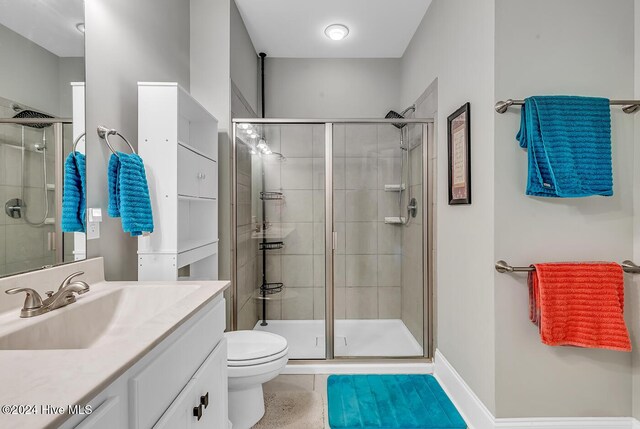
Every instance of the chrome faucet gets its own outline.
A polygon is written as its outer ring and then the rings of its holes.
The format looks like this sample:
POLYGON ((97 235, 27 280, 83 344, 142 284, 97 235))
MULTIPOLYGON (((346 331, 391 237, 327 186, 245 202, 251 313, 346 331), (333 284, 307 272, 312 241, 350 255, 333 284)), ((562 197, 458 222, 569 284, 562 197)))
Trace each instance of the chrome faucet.
POLYGON ((39 293, 33 289, 29 288, 14 288, 4 291, 8 294, 15 294, 21 292, 26 292, 24 304, 20 314, 20 318, 27 318, 40 315, 75 302, 77 297, 73 294, 81 295, 89 291, 90 287, 86 282, 79 280, 72 281, 75 277, 85 274, 81 271, 72 274, 64 279, 57 292, 49 291, 46 292, 47 298, 43 300, 39 293))

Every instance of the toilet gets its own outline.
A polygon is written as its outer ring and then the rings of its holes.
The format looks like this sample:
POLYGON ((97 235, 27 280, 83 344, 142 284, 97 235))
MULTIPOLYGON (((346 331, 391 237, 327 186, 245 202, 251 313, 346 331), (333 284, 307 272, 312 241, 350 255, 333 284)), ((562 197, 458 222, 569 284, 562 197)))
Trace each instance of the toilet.
POLYGON ((262 385, 276 377, 284 368, 288 361, 288 347, 286 339, 278 335, 262 331, 245 330, 247 331, 235 331, 224 333, 227 340, 228 354, 227 364, 228 368, 229 419, 235 429, 249 429, 263 417, 265 410, 263 391, 262 385))

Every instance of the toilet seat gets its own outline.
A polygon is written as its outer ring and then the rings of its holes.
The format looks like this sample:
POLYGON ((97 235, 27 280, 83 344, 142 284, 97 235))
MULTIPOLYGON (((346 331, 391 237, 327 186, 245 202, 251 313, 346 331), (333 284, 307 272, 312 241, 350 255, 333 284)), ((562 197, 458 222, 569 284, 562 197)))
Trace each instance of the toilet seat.
POLYGON ((228 351, 228 356, 227 363, 229 367, 242 367, 260 365, 278 360, 288 354, 288 347, 286 339, 277 335, 262 331, 232 331, 224 334, 227 339, 228 351))
POLYGON ((279 359, 284 356, 288 355, 288 347, 278 353, 273 355, 255 359, 237 360, 232 360, 228 359, 226 364, 230 367, 239 367, 252 366, 259 365, 271 362, 279 359))

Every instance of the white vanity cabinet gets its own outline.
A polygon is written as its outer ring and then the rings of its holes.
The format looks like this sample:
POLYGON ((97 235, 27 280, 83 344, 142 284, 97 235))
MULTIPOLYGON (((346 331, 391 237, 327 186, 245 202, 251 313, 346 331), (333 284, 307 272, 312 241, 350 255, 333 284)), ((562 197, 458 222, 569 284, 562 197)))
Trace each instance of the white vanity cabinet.
POLYGON ((227 346, 223 334, 225 323, 225 302, 221 293, 197 311, 192 316, 89 402, 92 407, 92 414, 71 416, 61 428, 96 429, 146 429, 150 428, 167 429, 227 429, 228 420, 227 365, 227 346))

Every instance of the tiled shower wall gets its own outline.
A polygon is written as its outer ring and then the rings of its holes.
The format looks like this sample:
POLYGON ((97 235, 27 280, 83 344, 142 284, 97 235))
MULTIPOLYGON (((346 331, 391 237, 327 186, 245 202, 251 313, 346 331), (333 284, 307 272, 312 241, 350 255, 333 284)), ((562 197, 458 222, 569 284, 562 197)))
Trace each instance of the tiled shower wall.
MULTIPOLYGON (((48 249, 48 233, 55 231, 53 225, 38 227, 28 225, 24 219, 14 219, 6 215, 4 208, 6 202, 13 198, 20 198, 22 181, 21 154, 22 127, 11 124, 0 124, 0 205, 1 209, 0 214, 0 275, 28 270, 55 262, 55 252, 48 249)), ((26 215, 30 221, 40 221, 44 213, 42 153, 32 151, 34 143, 41 143, 43 130, 24 127, 25 142, 28 149, 25 153, 25 190, 24 199, 27 206, 26 215)), ((54 168, 53 133, 51 128, 46 128, 47 146, 47 179, 50 184, 54 184, 54 168)), ((4 101, 0 107, 0 117, 12 117, 15 113, 4 101)), ((49 217, 55 217, 55 193, 49 191, 49 217)))
POLYGON ((252 217, 257 215, 255 197, 252 193, 260 190, 251 183, 261 179, 261 161, 257 158, 253 159, 246 144, 238 143, 237 148, 237 235, 238 239, 237 248, 237 270, 238 330, 253 329, 259 317, 259 301, 254 298, 259 286, 260 273, 258 269, 258 244, 253 227, 252 217))
MULTIPOLYGON (((423 173, 422 169, 423 141, 422 125, 407 125, 407 134, 411 150, 410 154, 411 170, 409 196, 416 198, 418 207, 417 216, 411 220, 408 226, 402 228, 402 301, 401 308, 402 320, 419 343, 424 347, 424 316, 425 308, 424 303, 423 270, 424 263, 423 243, 422 239, 423 235, 423 208, 427 206, 423 202, 423 173)), ((407 206, 407 198, 402 205, 407 206)))
MULTIPOLYGON (((340 319, 401 319, 402 312, 402 226, 384 224, 385 216, 399 216, 398 192, 384 192, 384 184, 400 184, 400 131, 391 125, 363 124, 334 125, 334 215, 338 237, 338 247, 335 260, 335 318, 340 319)), ((265 135, 272 150, 283 154, 287 161, 279 161, 272 157, 265 162, 266 180, 265 191, 283 191, 285 197, 284 201, 267 201, 267 218, 274 226, 290 232, 286 238, 284 250, 268 252, 267 261, 268 281, 283 281, 286 291, 280 300, 269 301, 267 319, 324 319, 324 200, 324 127, 320 125, 287 125, 283 126, 266 126, 265 135)))

